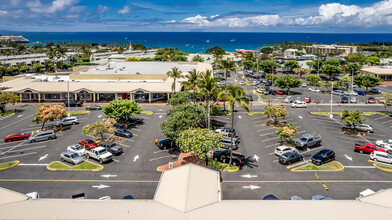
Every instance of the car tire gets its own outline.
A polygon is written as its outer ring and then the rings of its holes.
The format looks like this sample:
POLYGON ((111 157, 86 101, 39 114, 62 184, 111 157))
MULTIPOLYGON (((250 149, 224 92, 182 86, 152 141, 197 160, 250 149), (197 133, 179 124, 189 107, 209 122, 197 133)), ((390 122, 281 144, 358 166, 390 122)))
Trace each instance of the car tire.
POLYGON ((216 157, 213 158, 214 161, 218 161, 218 158, 216 157))
POLYGON ((363 154, 365 152, 362 150, 360 150, 359 153, 363 154))
POLYGON ((371 130, 367 130, 367 133, 371 133, 371 130))
POLYGON ((75 125, 77 123, 73 122, 72 121, 72 125, 75 125))
POLYGON ((86 158, 89 159, 90 159, 90 158, 89 154, 86 154, 86 158))
POLYGON ((376 162, 378 161, 377 158, 374 158, 373 161, 376 162))
POLYGON ((316 144, 316 146, 321 146, 319 145, 321 144, 319 140, 316 144))
POLYGON ((233 166, 237 166, 238 165, 237 162, 233 161, 232 164, 233 166))
POLYGON ((37 141, 33 139, 33 140, 30 141, 30 143, 35 143, 37 141))
POLYGON ((101 165, 103 162, 103 160, 101 159, 99 161, 101 165))
POLYGON ((63 162, 64 162, 64 159, 63 158, 59 159, 63 162))

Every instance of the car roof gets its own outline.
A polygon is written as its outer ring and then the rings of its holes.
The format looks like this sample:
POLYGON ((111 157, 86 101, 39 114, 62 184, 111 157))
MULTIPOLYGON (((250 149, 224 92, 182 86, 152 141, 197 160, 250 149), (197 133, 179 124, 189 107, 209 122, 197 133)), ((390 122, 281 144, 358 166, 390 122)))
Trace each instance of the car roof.
POLYGON ((287 152, 283 154, 281 155, 284 156, 282 155, 287 156, 295 155, 295 153, 293 152, 287 152))
POLYGON ((170 142, 170 139, 168 137, 167 139, 163 139, 159 141, 159 143, 163 143, 170 142))
POLYGON ((71 151, 67 151, 62 153, 65 155, 68 154, 66 155, 76 154, 76 153, 71 151))
POLYGON ((320 150, 319 153, 324 153, 331 152, 333 150, 327 149, 322 149, 324 150, 320 150))
POLYGON ((114 142, 106 141, 102 141, 99 143, 105 145, 109 145, 116 144, 114 142))
POLYGON ((85 139, 80 141, 87 141, 85 142, 92 141, 91 139, 90 139, 85 139))
POLYGON ((11 135, 17 135, 22 133, 19 132, 14 133, 8 134, 11 135))

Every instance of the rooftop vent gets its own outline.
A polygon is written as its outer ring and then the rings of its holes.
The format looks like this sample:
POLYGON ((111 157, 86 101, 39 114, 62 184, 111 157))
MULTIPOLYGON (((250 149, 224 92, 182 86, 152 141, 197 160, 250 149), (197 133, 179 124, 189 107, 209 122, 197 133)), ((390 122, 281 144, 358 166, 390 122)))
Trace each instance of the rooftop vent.
POLYGON ((136 72, 136 75, 141 75, 141 73, 140 72, 136 72))

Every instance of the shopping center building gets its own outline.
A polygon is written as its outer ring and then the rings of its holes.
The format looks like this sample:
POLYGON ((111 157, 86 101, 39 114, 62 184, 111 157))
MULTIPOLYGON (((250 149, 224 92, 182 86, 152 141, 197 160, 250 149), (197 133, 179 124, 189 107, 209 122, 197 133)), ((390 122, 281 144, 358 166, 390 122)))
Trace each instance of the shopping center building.
MULTIPOLYGON (((102 65, 93 67, 67 75, 59 75, 29 74, 17 77, 14 79, 0 83, 0 88, 5 91, 20 95, 20 102, 62 102, 68 99, 68 93, 71 100, 78 100, 88 102, 106 102, 117 99, 128 99, 143 102, 153 102, 166 101, 172 92, 173 78, 167 76, 167 72, 176 67, 181 71, 183 76, 193 69, 200 72, 204 72, 207 70, 212 70, 212 66, 209 64, 193 62, 112 62, 102 65)), ((175 89, 177 93, 182 89, 181 83, 185 78, 177 79, 175 89)))

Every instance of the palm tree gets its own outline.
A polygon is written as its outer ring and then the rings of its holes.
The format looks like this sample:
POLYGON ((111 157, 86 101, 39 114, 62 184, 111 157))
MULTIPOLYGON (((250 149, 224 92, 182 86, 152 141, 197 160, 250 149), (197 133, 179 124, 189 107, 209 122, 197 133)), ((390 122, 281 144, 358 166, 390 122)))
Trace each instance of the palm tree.
POLYGON ((177 78, 183 78, 182 73, 177 67, 173 67, 172 70, 167 72, 167 75, 172 78, 174 79, 172 86, 172 90, 174 94, 175 93, 175 89, 176 83, 177 78))
POLYGON ((220 79, 214 78, 213 79, 212 74, 211 70, 208 70, 200 75, 201 77, 199 81, 199 87, 197 87, 197 92, 201 94, 205 97, 206 102, 207 116, 207 127, 209 131, 211 126, 210 123, 210 100, 217 95, 219 91, 219 86, 218 88, 217 81, 220 79))
MULTIPOLYGON (((234 111, 236 101, 243 109, 244 109, 248 112, 250 111, 249 108, 249 99, 246 94, 244 89, 238 85, 231 85, 224 87, 223 91, 219 92, 218 99, 223 99, 227 100, 229 106, 229 110, 231 113, 231 125, 233 129, 234 127, 234 111)), ((229 148, 230 152, 230 155, 229 166, 231 166, 232 160, 232 147, 229 148)), ((233 139, 233 135, 231 135, 231 143, 233 142, 232 137, 233 139)))
POLYGON ((185 81, 181 82, 181 85, 184 86, 185 90, 193 90, 193 97, 196 101, 196 92, 198 85, 198 81, 200 74, 201 73, 195 70, 197 69, 192 69, 189 73, 189 74, 184 77, 187 78, 187 81, 185 81))
POLYGON ((236 73, 237 71, 236 65, 233 63, 232 63, 230 59, 226 59, 228 60, 222 60, 220 63, 219 69, 223 69, 224 73, 224 75, 225 81, 227 78, 227 73, 232 71, 232 72, 236 73))

